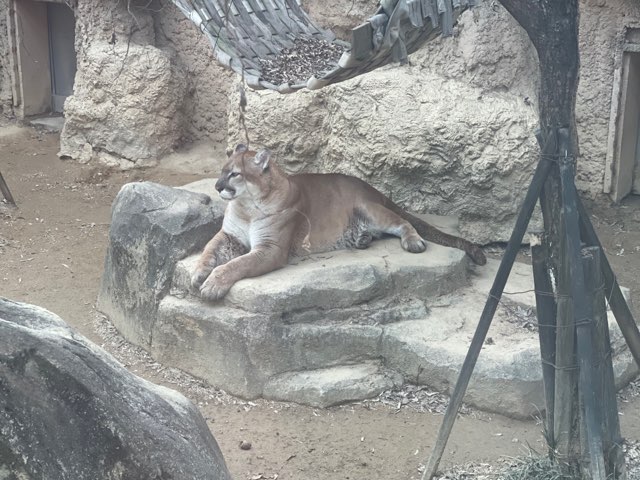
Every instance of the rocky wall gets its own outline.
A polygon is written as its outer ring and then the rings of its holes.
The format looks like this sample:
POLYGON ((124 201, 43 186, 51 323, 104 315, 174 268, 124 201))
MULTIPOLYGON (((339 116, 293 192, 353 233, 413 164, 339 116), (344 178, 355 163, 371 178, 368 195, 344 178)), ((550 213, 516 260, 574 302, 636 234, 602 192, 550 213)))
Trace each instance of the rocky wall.
POLYGON ((160 4, 162 8, 157 10, 153 17, 156 35, 156 46, 171 53, 175 61, 186 73, 186 95, 184 99, 183 112, 187 120, 183 133, 185 142, 206 139, 216 142, 225 142, 227 132, 227 96, 234 74, 217 63, 210 42, 182 13, 170 0, 163 0, 160 4))
MULTIPOLYGON (((535 165, 537 148, 533 134, 537 126, 536 97, 537 61, 525 33, 505 10, 488 2, 462 15, 454 38, 437 39, 410 57, 410 65, 391 65, 349 81, 317 91, 284 96, 269 92, 249 92, 246 117, 250 143, 264 145, 274 150, 289 172, 315 171, 347 173, 363 178, 408 210, 460 216, 460 229, 464 236, 481 243, 508 240, 517 211, 535 165), (496 48, 495 32, 500 32, 503 48, 496 48)), ((230 144, 246 140, 237 120, 237 98, 232 97, 229 110, 230 144)))
POLYGON ((61 135, 61 154, 85 162, 95 158, 105 163, 126 168, 154 163, 158 157, 170 151, 181 139, 184 128, 184 101, 187 89, 186 70, 176 62, 173 53, 156 47, 153 14, 149 2, 104 2, 97 0, 80 0, 76 9, 76 48, 78 65, 73 95, 65 102, 65 125, 61 135))
POLYGON ((379 4, 379 0, 354 0, 345 2, 340 0, 303 0, 301 4, 304 9, 317 24, 322 27, 331 30, 340 38, 350 42, 351 34, 351 29, 365 22, 367 18, 371 17, 377 9, 379 4))

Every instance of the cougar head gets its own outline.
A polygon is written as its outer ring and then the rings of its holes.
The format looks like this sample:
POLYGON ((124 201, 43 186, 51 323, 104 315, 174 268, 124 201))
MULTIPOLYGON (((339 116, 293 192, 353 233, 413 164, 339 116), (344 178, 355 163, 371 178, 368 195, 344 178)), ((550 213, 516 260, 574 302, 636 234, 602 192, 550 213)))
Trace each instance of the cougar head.
POLYGON ((269 188, 270 184, 270 168, 271 152, 266 149, 261 150, 257 152, 249 150, 245 145, 239 144, 235 148, 228 161, 223 168, 215 186, 221 198, 225 200, 232 200, 241 198, 245 196, 262 197, 269 188))

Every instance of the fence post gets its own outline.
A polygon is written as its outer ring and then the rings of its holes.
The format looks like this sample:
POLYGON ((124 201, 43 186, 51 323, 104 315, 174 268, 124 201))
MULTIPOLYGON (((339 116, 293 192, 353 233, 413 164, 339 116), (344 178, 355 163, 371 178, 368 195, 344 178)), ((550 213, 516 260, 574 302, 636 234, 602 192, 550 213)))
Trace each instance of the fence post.
POLYGON ((532 237, 531 244, 532 264, 536 303, 536 312, 537 316, 544 389, 546 418, 545 434, 548 445, 551 449, 555 449, 554 424, 555 367, 556 359, 556 322, 557 308, 548 268, 546 264, 548 252, 542 241, 542 233, 534 233, 532 237))
POLYGON ((588 253, 583 258, 586 289, 592 304, 594 325, 593 334, 594 355, 596 378, 596 392, 602 404, 603 449, 608 473, 615 478, 624 471, 624 456, 621 446, 622 440, 621 436, 616 395, 615 379, 612 360, 612 355, 605 299, 605 289, 601 263, 602 257, 601 249, 597 245, 583 249, 588 253))

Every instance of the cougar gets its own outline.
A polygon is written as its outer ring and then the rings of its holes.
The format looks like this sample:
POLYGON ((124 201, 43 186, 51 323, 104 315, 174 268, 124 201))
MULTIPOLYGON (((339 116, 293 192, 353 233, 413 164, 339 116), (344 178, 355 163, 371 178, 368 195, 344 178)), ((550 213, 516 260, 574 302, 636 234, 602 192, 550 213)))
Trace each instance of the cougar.
POLYGON ((261 275, 285 266, 290 257, 347 248, 366 249, 373 240, 388 235, 399 237, 403 249, 416 254, 425 251, 427 240, 446 246, 461 249, 477 264, 484 265, 487 259, 480 247, 464 239, 445 233, 401 209, 382 193, 358 178, 341 174, 310 174, 288 175, 274 162, 269 150, 251 151, 244 145, 238 145, 223 168, 215 187, 221 198, 228 201, 221 230, 206 244, 190 283, 205 299, 214 300, 222 298, 236 282, 244 278, 261 275))

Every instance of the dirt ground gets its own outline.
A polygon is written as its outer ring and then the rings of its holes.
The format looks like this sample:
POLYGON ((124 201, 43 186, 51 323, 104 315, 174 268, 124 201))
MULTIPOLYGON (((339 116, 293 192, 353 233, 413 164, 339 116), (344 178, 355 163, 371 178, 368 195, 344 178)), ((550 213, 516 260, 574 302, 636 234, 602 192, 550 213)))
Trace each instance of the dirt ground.
MULTIPOLYGON (((181 185, 204 177, 159 168, 132 172, 112 172, 107 169, 57 159, 58 136, 32 130, 16 135, 0 127, 0 169, 19 206, 18 210, 0 209, 0 296, 40 305, 56 313, 82 334, 111 352, 128 368, 143 377, 179 390, 198 404, 221 448, 234 478, 240 480, 415 479, 420 477, 419 467, 430 455, 443 416, 423 410, 420 404, 373 401, 321 410, 296 405, 262 401, 248 402, 228 395, 174 370, 156 363, 142 351, 124 342, 105 319, 94 308, 102 273, 112 202, 123 183, 148 180, 170 185, 181 185), (252 444, 249 450, 239 448, 242 441, 252 444)), ((495 463, 506 457, 529 454, 529 447, 544 453, 541 423, 534 420, 522 421, 470 411, 457 420, 441 464, 442 469, 470 462, 495 463)), ((602 203, 590 204, 596 226, 621 284, 630 287, 635 305, 640 305, 640 197, 634 197, 615 207, 602 203)), ((623 436, 632 440, 640 440, 640 396, 626 392, 620 405, 623 436)))

